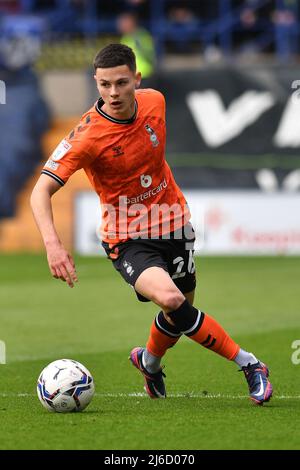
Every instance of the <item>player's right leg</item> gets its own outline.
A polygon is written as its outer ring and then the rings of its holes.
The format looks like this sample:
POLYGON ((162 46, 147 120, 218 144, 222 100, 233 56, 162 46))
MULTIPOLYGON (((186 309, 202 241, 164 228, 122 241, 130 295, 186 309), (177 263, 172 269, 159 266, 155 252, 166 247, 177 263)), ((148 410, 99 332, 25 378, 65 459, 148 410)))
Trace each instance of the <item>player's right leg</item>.
MULTIPOLYGON (((160 311, 155 318, 151 326, 150 335, 146 348, 135 348, 131 351, 130 358, 132 363, 143 375, 145 379, 145 388, 148 394, 152 398, 161 398, 166 396, 163 374, 160 362, 167 349, 176 344, 181 336, 181 332, 173 325, 167 321, 162 311, 160 311)), ((142 241, 130 242, 120 245, 112 251, 107 244, 103 244, 105 249, 114 266, 126 281, 134 288, 137 280, 142 274, 155 266, 159 273, 163 273, 163 277, 168 283, 170 289, 171 289, 169 297, 172 302, 172 308, 178 306, 174 302, 179 293, 178 304, 185 298, 173 283, 167 272, 167 265, 163 257, 160 252, 161 244, 157 242, 158 246, 154 242, 142 241)), ((138 298, 141 302, 150 301, 152 297, 145 296, 139 291, 135 290, 138 298)), ((156 289, 156 285, 152 285, 151 291, 156 289)), ((189 301, 193 295, 189 294, 189 301)))
MULTIPOLYGON (((145 379, 145 390, 151 398, 166 398, 166 393, 165 385, 163 379, 164 375, 160 365, 161 359, 169 348, 175 345, 181 336, 181 332, 173 325, 170 318, 168 322, 163 311, 160 311, 153 321, 150 330, 150 334, 145 348, 135 348, 131 351, 130 358, 132 363, 143 375, 145 379)), ((185 300, 185 296, 177 288, 168 274, 164 269, 157 267, 149 267, 139 277, 134 287, 137 292, 144 297, 158 304, 160 307, 169 305, 170 309, 175 309, 185 300), (161 292, 158 292, 158 286, 161 286, 161 292)), ((191 301, 193 298, 193 293, 189 293, 187 296, 191 301)))
POLYGON ((145 381, 144 388, 146 392, 150 398, 166 398, 166 390, 164 382, 165 375, 160 366, 156 372, 149 372, 144 363, 144 357, 147 350, 141 347, 135 347, 131 352, 129 358, 132 364, 141 372, 143 376, 145 381))

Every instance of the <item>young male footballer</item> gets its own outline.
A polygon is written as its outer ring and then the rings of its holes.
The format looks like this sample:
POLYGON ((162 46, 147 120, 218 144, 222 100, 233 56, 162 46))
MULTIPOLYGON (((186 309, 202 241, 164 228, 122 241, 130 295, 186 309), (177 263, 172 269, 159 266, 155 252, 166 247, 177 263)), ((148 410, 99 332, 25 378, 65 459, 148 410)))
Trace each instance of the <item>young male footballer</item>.
POLYGON ((163 373, 160 363, 168 348, 175 345, 183 335, 238 365, 246 377, 251 400, 260 406, 272 397, 272 386, 268 379, 269 373, 267 366, 237 344, 213 317, 193 306, 194 293, 196 284, 193 256, 194 231, 189 221, 190 215, 184 196, 179 188, 165 159, 165 101, 161 92, 151 89, 139 89, 141 75, 136 69, 135 56, 130 48, 121 44, 109 44, 98 53, 94 61, 95 79, 100 96, 96 104, 83 115, 78 125, 58 146, 46 163, 32 193, 31 206, 45 245, 49 267, 53 277, 67 282, 71 288, 77 280, 74 261, 61 242, 53 222, 51 198, 56 191, 66 184, 71 175, 83 167, 101 202, 102 214, 101 238, 103 246, 108 256, 125 281, 133 287, 140 301, 151 301, 161 307, 152 324, 146 347, 135 347, 130 354, 131 363, 144 375, 146 393, 152 398, 166 398, 166 392, 163 373))

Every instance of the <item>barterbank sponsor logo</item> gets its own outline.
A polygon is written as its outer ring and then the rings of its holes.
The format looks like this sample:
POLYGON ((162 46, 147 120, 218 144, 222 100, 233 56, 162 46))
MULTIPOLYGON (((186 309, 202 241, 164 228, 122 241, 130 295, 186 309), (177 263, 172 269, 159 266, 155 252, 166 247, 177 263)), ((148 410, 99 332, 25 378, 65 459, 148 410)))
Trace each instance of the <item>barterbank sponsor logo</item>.
MULTIPOLYGON (((164 177, 158 186, 152 187, 147 190, 135 196, 123 195, 118 197, 118 204, 114 205, 110 204, 101 204, 102 214, 102 219, 101 226, 98 226, 96 232, 98 240, 108 239, 112 241, 118 240, 123 241, 130 239, 166 239, 185 240, 185 248, 192 251, 196 231, 197 235, 198 246, 203 245, 204 241, 204 215, 193 222, 194 229, 189 222, 191 215, 187 203, 183 204, 180 202, 172 204, 164 203, 153 203, 149 204, 148 199, 160 200, 156 196, 161 192, 167 190, 168 184, 164 177), (148 203, 143 203, 146 199, 148 203)), ((147 188, 152 184, 152 177, 149 175, 140 175, 140 183, 142 187, 147 188)))
POLYGON ((141 183, 141 186, 145 188, 149 188, 147 187, 151 186, 152 182, 152 177, 149 175, 141 175, 140 179, 141 183))
MULTIPOLYGON (((165 179, 158 185, 158 186, 134 197, 131 197, 121 196, 122 199, 125 200, 127 205, 132 204, 136 204, 140 202, 150 198, 156 195, 162 191, 162 190, 167 188, 167 183, 165 179)), ((151 177, 148 175, 146 175, 146 178, 150 178, 150 183, 148 184, 149 179, 146 180, 146 183, 141 183, 143 187, 148 187, 151 185, 152 181, 151 177)), ((142 182, 142 177, 144 177, 144 175, 142 175, 141 180, 142 182)))

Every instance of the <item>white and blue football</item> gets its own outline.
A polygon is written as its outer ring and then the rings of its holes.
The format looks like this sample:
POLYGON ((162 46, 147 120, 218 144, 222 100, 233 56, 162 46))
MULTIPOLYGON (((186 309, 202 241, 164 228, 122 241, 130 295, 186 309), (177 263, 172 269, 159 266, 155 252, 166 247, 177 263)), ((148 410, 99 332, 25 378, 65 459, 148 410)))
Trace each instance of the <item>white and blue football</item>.
POLYGON ((37 392, 39 400, 47 410, 61 413, 82 411, 88 406, 92 399, 95 391, 94 381, 92 376, 88 369, 80 363, 74 360, 68 359, 62 359, 52 362, 43 369, 39 376, 37 384, 37 392))

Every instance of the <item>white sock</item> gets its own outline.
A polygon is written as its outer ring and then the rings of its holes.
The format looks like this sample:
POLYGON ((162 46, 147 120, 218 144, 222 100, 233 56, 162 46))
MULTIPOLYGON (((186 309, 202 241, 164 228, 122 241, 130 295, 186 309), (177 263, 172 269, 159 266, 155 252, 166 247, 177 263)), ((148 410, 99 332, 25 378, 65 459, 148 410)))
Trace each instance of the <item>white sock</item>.
POLYGON ((142 356, 142 361, 143 365, 148 372, 151 373, 156 373, 160 368, 161 357, 155 356, 152 354, 146 349, 145 349, 142 356))
POLYGON ((234 361, 237 364, 241 367, 245 367, 249 365, 250 364, 251 365, 256 363, 259 362, 257 358, 251 353, 247 352, 240 348, 240 349, 234 361))

